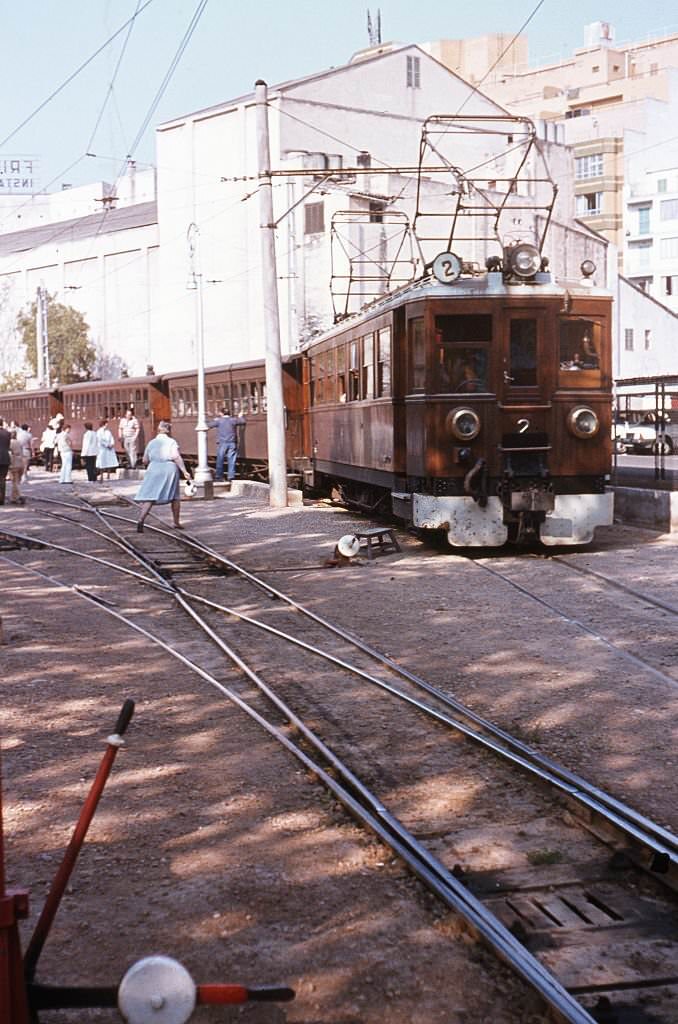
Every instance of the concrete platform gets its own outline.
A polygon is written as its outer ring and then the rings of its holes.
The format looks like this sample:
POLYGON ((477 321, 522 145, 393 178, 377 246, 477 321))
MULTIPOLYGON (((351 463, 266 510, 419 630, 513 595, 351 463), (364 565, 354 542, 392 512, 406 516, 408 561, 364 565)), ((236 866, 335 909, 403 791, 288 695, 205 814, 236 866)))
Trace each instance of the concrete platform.
POLYGON ((615 520, 627 524, 660 531, 666 533, 678 533, 678 491, 645 487, 627 487, 618 486, 612 488, 614 495, 614 510, 615 520))

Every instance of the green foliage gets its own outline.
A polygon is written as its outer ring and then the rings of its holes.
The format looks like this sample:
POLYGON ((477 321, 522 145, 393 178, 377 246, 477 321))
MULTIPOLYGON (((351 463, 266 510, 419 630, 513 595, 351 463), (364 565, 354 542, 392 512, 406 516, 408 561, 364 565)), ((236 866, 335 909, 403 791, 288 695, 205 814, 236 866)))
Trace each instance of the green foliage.
POLYGON ((7 373, 0 377, 0 393, 4 392, 21 391, 25 390, 26 384, 26 375, 20 371, 16 373, 7 373))
MULTIPOLYGON (((56 302, 54 295, 47 295, 47 321, 50 373, 53 382, 70 383, 89 378, 96 358, 96 352, 88 337, 89 326, 80 312, 72 307, 56 302)), ((28 309, 17 316, 17 329, 22 336, 26 351, 26 358, 33 375, 37 375, 38 359, 36 340, 36 301, 28 309)))

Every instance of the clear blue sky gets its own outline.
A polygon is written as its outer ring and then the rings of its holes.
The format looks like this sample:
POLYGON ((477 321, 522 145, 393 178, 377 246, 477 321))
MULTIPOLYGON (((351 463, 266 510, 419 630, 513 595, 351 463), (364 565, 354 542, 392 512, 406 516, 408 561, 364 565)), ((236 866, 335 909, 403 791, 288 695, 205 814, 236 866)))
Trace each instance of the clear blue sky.
MULTIPOLYGON (((492 32, 516 33, 535 8, 539 0, 485 0, 481 3, 414 3, 408 0, 346 0, 339 3, 304 0, 260 0, 256 2, 210 0, 135 156, 141 162, 154 160, 153 124, 249 92, 258 77, 273 84, 347 62, 353 52, 367 46, 366 11, 381 9, 383 41, 422 42, 444 38, 472 37, 492 32)), ((43 188, 55 177, 54 191, 65 181, 77 184, 100 179, 113 180, 139 130, 198 4, 196 0, 153 0, 135 21, 112 90, 110 84, 128 33, 123 33, 29 123, 0 148, 0 158, 31 153, 40 159, 38 178, 43 188), (82 158, 88 148, 109 160, 82 158), (90 140, 107 95, 108 101, 91 144, 90 140)), ((4 15, 0 52, 4 95, 0 112, 0 140, 4 139, 55 89, 146 1, 138 0, 23 0, 4 15)), ((618 43, 678 30, 678 12, 663 0, 598 0, 545 0, 526 29, 533 63, 564 57, 583 44, 583 25, 596 20, 612 22, 618 43)))

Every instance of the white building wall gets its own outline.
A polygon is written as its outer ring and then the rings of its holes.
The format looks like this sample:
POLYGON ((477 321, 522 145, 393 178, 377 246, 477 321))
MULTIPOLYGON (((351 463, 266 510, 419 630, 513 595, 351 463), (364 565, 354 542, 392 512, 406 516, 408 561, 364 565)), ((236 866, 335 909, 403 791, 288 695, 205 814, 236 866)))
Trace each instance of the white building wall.
POLYGON ((613 353, 613 376, 617 379, 678 373, 678 316, 662 304, 649 297, 621 275, 618 279, 618 287, 615 306, 617 319, 616 341, 613 353))

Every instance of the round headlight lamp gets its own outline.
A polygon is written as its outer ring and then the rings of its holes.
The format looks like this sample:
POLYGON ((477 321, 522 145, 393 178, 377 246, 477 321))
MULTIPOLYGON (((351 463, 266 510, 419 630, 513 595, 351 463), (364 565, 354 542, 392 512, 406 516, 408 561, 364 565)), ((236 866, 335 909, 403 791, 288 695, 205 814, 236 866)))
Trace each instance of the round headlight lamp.
POLYGON ((600 425, 598 417, 594 411, 587 407, 578 407, 571 410, 568 416, 567 421, 568 428, 575 437, 585 439, 594 437, 598 432, 600 425))
POLYGON ((535 246, 528 243, 522 243, 510 250, 509 257, 510 268, 512 273, 521 278, 529 278, 534 276, 541 268, 541 257, 539 251, 535 246))
POLYGON ((479 417, 475 411, 469 408, 458 408, 453 410, 448 414, 446 423, 449 430, 457 439, 466 442, 470 441, 477 437, 480 431, 481 426, 479 417))

